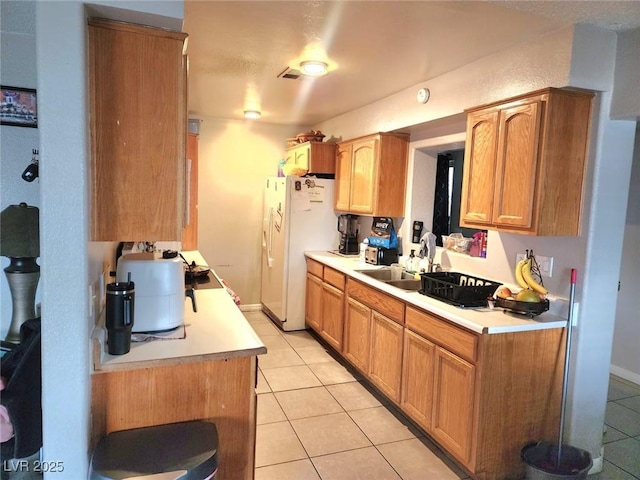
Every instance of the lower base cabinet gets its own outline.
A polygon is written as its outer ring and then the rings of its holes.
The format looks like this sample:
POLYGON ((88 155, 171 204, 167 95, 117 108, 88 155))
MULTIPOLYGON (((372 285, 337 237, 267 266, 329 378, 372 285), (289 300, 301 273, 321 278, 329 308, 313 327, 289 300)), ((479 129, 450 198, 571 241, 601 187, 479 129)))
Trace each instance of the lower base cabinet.
POLYGON ((307 323, 318 332, 333 346, 328 337, 338 337, 339 326, 330 317, 344 304, 343 316, 336 317, 343 321, 342 348, 335 348, 348 362, 365 375, 366 379, 430 436, 476 480, 505 480, 524 477, 524 466, 520 458, 520 450, 528 443, 534 441, 557 441, 564 360, 565 329, 559 328, 492 334, 476 333, 402 301, 395 297, 348 277, 344 290, 327 288, 327 283, 308 280, 307 295, 307 323))
POLYGON ((337 351, 341 351, 343 342, 343 328, 344 292, 331 285, 324 283, 322 291, 322 301, 323 317, 319 332, 324 339, 337 351))
POLYGON ((404 335, 404 342, 401 397, 401 407, 417 424, 426 430, 430 431, 433 405, 433 397, 432 393, 434 386, 434 367, 436 346, 431 342, 405 328, 404 335))
POLYGON ((370 378, 380 390, 396 403, 400 401, 401 373, 403 345, 403 333, 404 327, 377 312, 372 311, 371 320, 371 347, 370 364, 368 374, 370 378))
POLYGON ((228 480, 250 480, 254 479, 256 426, 256 392, 257 358, 250 356, 163 366, 161 361, 158 365, 129 370, 96 373, 92 374, 91 437, 92 450, 101 437, 115 431, 195 420, 205 420, 216 424, 219 438, 219 466, 217 478, 228 480))
POLYGON ((306 299, 305 304, 305 322, 315 331, 332 347, 340 353, 343 349, 345 296, 343 291, 345 279, 343 274, 312 260, 307 259, 306 299))
POLYGON ((344 329, 344 338, 343 353, 346 359, 350 361, 353 365, 363 373, 367 373, 369 369, 371 326, 371 309, 359 302, 351 298, 347 298, 344 329))
POLYGON ((433 402, 432 425, 430 430, 434 438, 440 443, 451 453, 465 463, 469 462, 473 429, 474 396, 475 390, 475 366, 440 347, 436 347, 435 352, 433 402))

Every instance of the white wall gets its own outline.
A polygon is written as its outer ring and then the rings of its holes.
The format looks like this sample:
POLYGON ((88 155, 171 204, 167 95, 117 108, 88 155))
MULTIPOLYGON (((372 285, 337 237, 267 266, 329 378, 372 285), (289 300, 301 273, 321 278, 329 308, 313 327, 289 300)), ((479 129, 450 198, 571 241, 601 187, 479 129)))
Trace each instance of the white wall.
MULTIPOLYGON (((0 68, 0 81, 2 85, 36 89, 37 79, 35 56, 35 2, 24 2, 2 1, 0 5, 0 56, 2 60, 2 68, 0 68)), ((0 125, 0 212, 8 206, 25 202, 29 205, 40 207, 40 179, 29 183, 22 180, 21 175, 25 168, 31 163, 32 149, 39 149, 39 129, 0 125)), ((12 304, 9 287, 4 272, 0 276, 0 338, 5 339, 11 321, 12 311, 12 304)), ((6 257, 2 257, 0 268, 4 269, 10 262, 6 257)), ((40 301, 41 288, 37 290, 36 302, 40 301)))
POLYGON ((640 308, 640 297, 638 293, 638 278, 640 270, 640 122, 636 129, 635 145, 629 192, 629 196, 623 247, 620 278, 621 285, 617 297, 617 307, 613 343, 612 362, 612 373, 634 382, 640 385, 640 350, 637 345, 640 338, 640 323, 638 319, 640 308))
MULTIPOLYGON (((86 52, 86 16, 84 4, 79 1, 36 1, 36 63, 38 75, 39 125, 41 161, 41 229, 43 342, 42 347, 43 373, 43 459, 63 462, 64 473, 45 473, 44 478, 86 478, 89 458, 90 368, 89 337, 94 321, 89 314, 89 284, 94 282, 105 258, 111 257, 113 244, 89 242, 89 145, 86 52)), ((183 11, 182 2, 127 2, 128 8, 143 10, 145 21, 151 25, 154 15, 160 14, 159 24, 165 24, 167 17, 183 11)))
POLYGON ((230 284, 232 288, 240 297, 242 304, 260 304, 261 245, 263 214, 263 185, 265 177, 277 175, 278 165, 284 154, 285 139, 305 131, 305 127, 282 126, 253 121, 238 121, 204 117, 200 125, 198 160, 199 175, 198 212, 198 248, 211 267, 230 284))
POLYGON ((611 108, 611 118, 616 119, 633 119, 640 120, 640 94, 638 94, 638 85, 640 85, 640 61, 638 58, 638 52, 640 52, 640 28, 632 31, 621 33, 618 38, 617 53, 616 52, 615 86, 614 95, 611 108))

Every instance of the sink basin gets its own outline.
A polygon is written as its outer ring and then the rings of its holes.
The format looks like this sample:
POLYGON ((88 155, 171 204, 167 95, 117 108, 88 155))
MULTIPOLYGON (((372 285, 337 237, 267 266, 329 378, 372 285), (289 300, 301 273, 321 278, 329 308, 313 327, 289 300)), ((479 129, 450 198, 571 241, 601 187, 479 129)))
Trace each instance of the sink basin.
POLYGON ((421 287, 421 280, 415 279, 413 275, 403 271, 401 275, 401 279, 391 280, 391 268, 382 268, 382 269, 372 270, 357 270, 357 272, 368 276, 389 285, 408 291, 418 291, 421 287))
POLYGON ((384 283, 404 290, 411 291, 416 291, 420 290, 421 286, 421 280, 417 280, 412 278, 411 279, 391 280, 385 281, 384 283))
MULTIPOLYGON (((371 270, 355 270, 359 273, 363 274, 380 281, 387 282, 392 281, 390 268, 381 268, 383 269, 371 270)), ((401 275, 401 279, 414 279, 413 275, 403 271, 401 275)))

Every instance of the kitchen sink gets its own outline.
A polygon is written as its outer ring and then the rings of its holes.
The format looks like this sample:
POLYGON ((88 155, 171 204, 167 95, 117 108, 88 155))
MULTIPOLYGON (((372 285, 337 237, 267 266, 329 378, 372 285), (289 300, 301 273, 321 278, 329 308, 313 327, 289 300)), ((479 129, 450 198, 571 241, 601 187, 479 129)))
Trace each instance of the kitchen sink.
MULTIPOLYGON (((387 282, 392 281, 391 272, 391 268, 381 268, 383 269, 371 270, 355 270, 359 273, 363 274, 380 281, 387 282)), ((403 271, 401 274, 401 279, 414 279, 413 275, 403 271)))
POLYGON ((391 280, 385 281, 384 283, 404 290, 411 291, 416 291, 420 290, 421 286, 421 280, 416 279, 412 278, 411 279, 391 280))
POLYGON ((401 274, 401 278, 392 280, 391 275, 391 268, 381 268, 383 269, 371 270, 356 270, 357 272, 392 286, 408 291, 418 291, 421 287, 421 280, 415 279, 413 275, 403 270, 401 274))

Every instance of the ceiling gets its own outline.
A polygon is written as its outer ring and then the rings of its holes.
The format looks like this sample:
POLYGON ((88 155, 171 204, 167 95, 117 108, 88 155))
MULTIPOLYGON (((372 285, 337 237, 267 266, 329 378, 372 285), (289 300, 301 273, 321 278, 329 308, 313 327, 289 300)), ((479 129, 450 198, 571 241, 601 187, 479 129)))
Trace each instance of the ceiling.
POLYGON ((219 1, 185 0, 184 31, 189 34, 189 116, 240 119, 247 108, 262 111, 261 121, 279 124, 312 125, 365 105, 460 67, 473 61, 573 23, 588 23, 617 32, 640 28, 640 1, 319 1, 219 1), (307 48, 329 64, 329 72, 325 77, 289 79, 277 77, 288 67, 297 68, 307 48))

